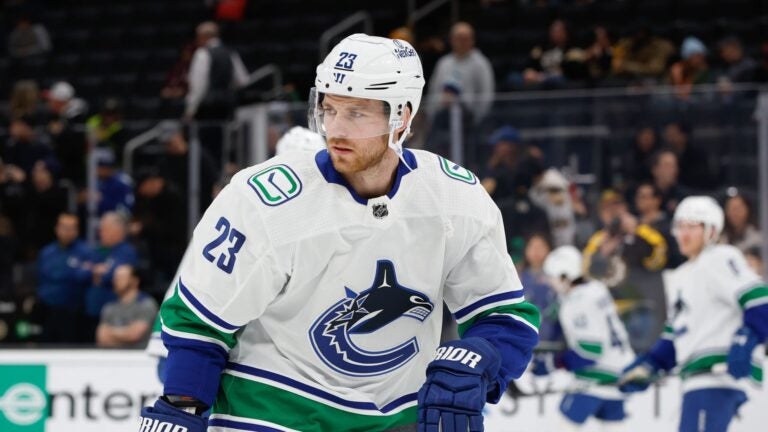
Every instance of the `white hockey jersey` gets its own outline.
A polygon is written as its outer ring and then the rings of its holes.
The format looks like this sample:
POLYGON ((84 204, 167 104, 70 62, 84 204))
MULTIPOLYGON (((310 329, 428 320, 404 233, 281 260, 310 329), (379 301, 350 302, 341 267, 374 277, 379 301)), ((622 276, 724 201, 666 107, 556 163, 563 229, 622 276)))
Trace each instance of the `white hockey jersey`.
MULTIPOLYGON (((714 245, 706 248, 694 259, 686 262, 664 276, 668 302, 668 322, 663 337, 674 341, 677 366, 683 379, 683 391, 714 387, 743 389, 748 380, 735 381, 726 371, 727 355, 735 333, 743 324, 743 310, 766 303, 768 299, 765 283, 749 267, 742 253, 731 245, 714 245)), ((753 381, 761 381, 764 356, 762 346, 753 352, 753 381)))
POLYGON ((576 379, 574 390, 603 398, 623 399, 621 392, 612 384, 616 383, 624 367, 634 359, 635 355, 630 345, 627 332, 617 313, 616 307, 608 289, 602 282, 594 280, 577 286, 560 298, 559 320, 565 336, 568 347, 582 357, 597 362, 592 366, 574 371, 576 379))
POLYGON ((171 337, 216 344, 230 352, 211 419, 211 431, 251 430, 354 431, 384 430, 416 421, 416 393, 425 379, 425 369, 440 341, 443 299, 457 318, 462 333, 476 320, 492 314, 510 316, 523 332, 536 332, 539 312, 524 300, 518 276, 507 252, 499 210, 470 171, 427 151, 405 151, 412 172, 401 161, 392 191, 388 195, 366 200, 356 195, 333 168, 327 153, 288 153, 239 172, 209 208, 194 232, 191 257, 181 267, 179 288, 161 309, 163 332, 171 337))

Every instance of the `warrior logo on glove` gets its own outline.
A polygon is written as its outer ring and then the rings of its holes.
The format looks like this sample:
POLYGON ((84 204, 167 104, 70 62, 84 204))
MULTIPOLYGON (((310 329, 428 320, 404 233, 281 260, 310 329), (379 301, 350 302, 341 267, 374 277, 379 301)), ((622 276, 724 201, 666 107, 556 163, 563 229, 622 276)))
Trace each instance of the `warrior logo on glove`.
POLYGON ((310 337, 315 351, 322 361, 331 368, 346 375, 359 376, 372 376, 384 374, 401 367, 419 352, 419 346, 414 336, 403 343, 389 349, 378 351, 365 350, 354 343, 351 335, 373 333, 402 317, 408 317, 423 322, 435 307, 426 295, 400 285, 397 280, 394 264, 387 260, 379 260, 377 264, 376 274, 372 286, 358 294, 345 286, 347 297, 334 304, 317 319, 310 330, 310 337))

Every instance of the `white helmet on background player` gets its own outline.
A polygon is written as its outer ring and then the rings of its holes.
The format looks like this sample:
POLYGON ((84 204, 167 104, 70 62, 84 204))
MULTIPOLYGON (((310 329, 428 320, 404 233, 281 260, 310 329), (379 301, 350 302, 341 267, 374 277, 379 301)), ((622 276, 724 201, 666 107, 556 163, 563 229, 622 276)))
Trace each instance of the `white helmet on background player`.
POLYGON ((326 148, 325 140, 318 134, 300 126, 295 126, 284 134, 276 143, 276 154, 280 155, 287 152, 302 151, 307 151, 315 153, 326 148))
POLYGON ((319 109, 323 94, 328 94, 383 101, 387 104, 389 117, 387 122, 373 128, 352 128, 346 138, 370 138, 377 136, 389 135, 388 144, 399 156, 402 152, 402 144, 410 130, 411 122, 418 111, 425 82, 421 62, 416 52, 410 44, 402 40, 371 36, 363 34, 353 34, 338 43, 317 68, 316 73, 315 85, 310 94, 310 129, 324 136, 327 135, 324 122, 323 110, 319 109), (406 107, 410 107, 410 118, 406 124, 403 119, 406 107), (398 140, 395 132, 404 126, 405 128, 398 140))
POLYGON ((675 234, 677 224, 683 222, 700 223, 704 225, 705 231, 705 244, 716 242, 724 226, 724 214, 722 209, 718 203, 712 198, 707 196, 691 196, 682 200, 677 207, 673 217, 673 234, 675 234))
POLYGON ((557 292, 562 293, 567 290, 564 288, 574 281, 582 277, 583 273, 581 252, 573 246, 568 245, 561 246, 553 250, 546 258, 543 266, 543 270, 545 274, 550 280, 553 286, 557 292))

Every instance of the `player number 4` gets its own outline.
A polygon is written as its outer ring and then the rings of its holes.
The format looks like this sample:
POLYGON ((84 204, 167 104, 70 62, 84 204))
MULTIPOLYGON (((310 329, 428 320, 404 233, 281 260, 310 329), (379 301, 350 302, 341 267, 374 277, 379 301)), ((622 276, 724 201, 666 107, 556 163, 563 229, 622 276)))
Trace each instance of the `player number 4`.
POLYGON ((215 229, 220 232, 216 239, 206 245, 203 250, 203 255, 209 262, 214 263, 222 270, 228 274, 232 273, 236 260, 236 255, 242 247, 246 239, 245 235, 236 229, 231 227, 230 223, 226 218, 221 217, 216 224, 215 229), (216 257, 210 252, 226 241, 230 244, 225 252, 220 254, 216 257))

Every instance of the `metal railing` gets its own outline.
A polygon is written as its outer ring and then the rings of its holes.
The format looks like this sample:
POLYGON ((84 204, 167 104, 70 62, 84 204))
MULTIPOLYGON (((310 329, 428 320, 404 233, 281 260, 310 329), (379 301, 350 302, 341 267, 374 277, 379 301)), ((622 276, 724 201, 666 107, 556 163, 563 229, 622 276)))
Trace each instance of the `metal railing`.
POLYGON ((370 13, 361 10, 349 16, 337 24, 323 32, 319 40, 319 62, 322 62, 325 58, 330 50, 330 44, 332 39, 356 25, 362 23, 364 32, 369 35, 373 34, 373 21, 370 13))

